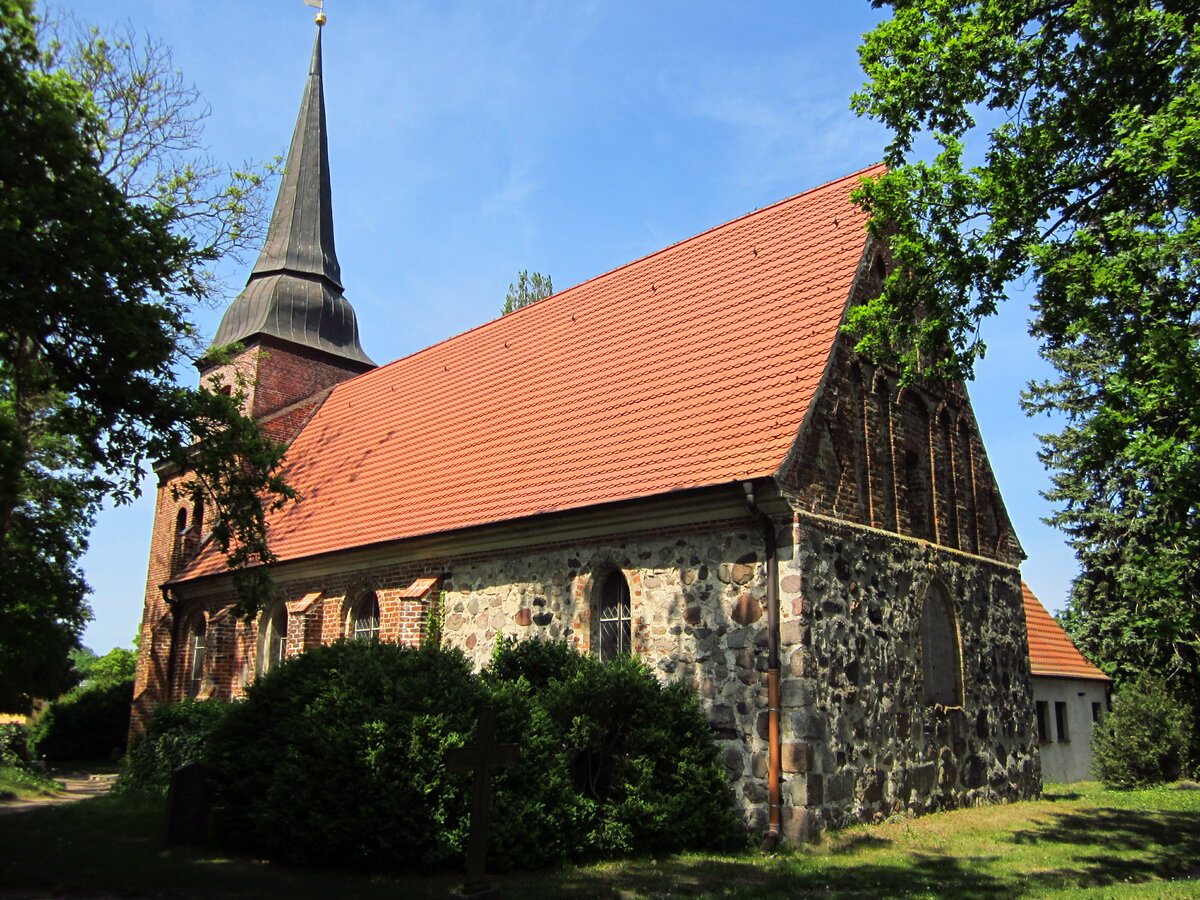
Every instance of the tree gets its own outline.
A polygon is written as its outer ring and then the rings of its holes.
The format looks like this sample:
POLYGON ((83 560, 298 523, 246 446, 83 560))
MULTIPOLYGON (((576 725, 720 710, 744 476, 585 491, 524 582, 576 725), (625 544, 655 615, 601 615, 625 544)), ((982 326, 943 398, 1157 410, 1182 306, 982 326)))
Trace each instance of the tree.
POLYGON ((517 282, 509 285, 505 303, 502 309, 502 315, 506 315, 514 311, 553 294, 552 278, 537 272, 531 274, 526 270, 522 270, 519 274, 517 282))
MULTIPOLYGON (((6 312, 0 324, 0 708, 22 710, 32 695, 53 696, 72 684, 69 653, 90 613, 85 601, 88 588, 77 565, 99 504, 106 494, 124 501, 135 493, 146 459, 169 458, 213 476, 205 482, 224 525, 218 540, 240 552, 242 565, 271 560, 265 541, 265 510, 290 494, 275 473, 282 454, 241 413, 237 397, 180 387, 171 369, 194 334, 187 307, 207 293, 207 268, 221 248, 213 243, 201 246, 181 223, 187 215, 166 198, 129 198, 103 169, 96 136, 105 134, 93 96, 67 73, 41 71, 31 0, 0 0, 0 118, 6 142, 0 165, 0 306, 6 312)), ((262 599, 263 579, 258 574, 242 581, 250 606, 262 599)))
POLYGON ((1061 413, 1063 431, 1043 437, 1042 461, 1055 471, 1049 498, 1059 506, 1051 522, 1066 530, 1082 567, 1070 596, 1067 626, 1080 645, 1120 681, 1145 668, 1159 671, 1200 711, 1200 288, 1200 221, 1200 8, 1185 0, 875 0, 894 14, 865 37, 859 56, 871 81, 852 100, 856 112, 878 119, 894 132, 886 154, 889 172, 860 190, 857 199, 871 215, 870 232, 888 245, 896 263, 880 297, 854 310, 849 323, 864 350, 899 366, 907 378, 968 375, 985 349, 979 329, 1015 282, 1027 280, 1033 287, 1035 316, 1030 329, 1057 376, 1031 386, 1025 398, 1027 411, 1061 413), (929 161, 917 158, 918 139, 936 149, 929 161))
MULTIPOLYGON (((82 134, 100 164, 101 172, 132 201, 144 205, 160 205, 173 211, 172 230, 191 239, 195 251, 209 260, 229 256, 242 262, 242 252, 257 248, 267 224, 268 179, 276 167, 247 163, 237 169, 213 160, 203 142, 203 127, 211 111, 195 86, 188 83, 176 67, 171 49, 150 35, 140 35, 129 25, 107 29, 81 24, 73 15, 50 12, 37 23, 37 39, 42 52, 37 66, 44 72, 64 72, 83 87, 95 105, 96 116, 82 134)), ((210 269, 199 267, 204 301, 221 302, 224 285, 210 269)))

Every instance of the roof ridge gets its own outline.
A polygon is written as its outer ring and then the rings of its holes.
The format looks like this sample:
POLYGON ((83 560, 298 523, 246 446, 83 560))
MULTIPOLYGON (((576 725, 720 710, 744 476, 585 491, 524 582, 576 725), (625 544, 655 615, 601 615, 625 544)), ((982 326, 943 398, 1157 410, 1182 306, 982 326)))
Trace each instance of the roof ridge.
POLYGON ((526 310, 546 305, 600 279, 608 278, 617 273, 718 232, 749 218, 797 201, 819 191, 825 190, 851 179, 864 177, 866 173, 884 169, 886 164, 880 162, 834 179, 742 214, 694 235, 687 237, 647 254, 593 276, 511 312, 485 321, 390 361, 365 374, 381 373, 394 366, 440 347, 445 344, 503 321, 513 321, 526 310))

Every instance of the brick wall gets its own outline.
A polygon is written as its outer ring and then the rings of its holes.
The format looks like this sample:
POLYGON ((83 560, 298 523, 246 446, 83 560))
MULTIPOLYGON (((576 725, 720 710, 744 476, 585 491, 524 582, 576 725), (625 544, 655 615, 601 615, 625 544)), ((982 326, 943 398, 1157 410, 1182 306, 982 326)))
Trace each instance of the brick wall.
POLYGON ((859 359, 845 337, 839 337, 834 349, 833 361, 804 435, 790 459, 781 482, 800 508, 824 516, 894 532, 1013 564, 1024 558, 1002 503, 965 391, 957 383, 934 386, 901 386, 896 377, 859 359))
POLYGON ((204 370, 201 376, 205 383, 215 376, 222 384, 232 385, 235 381, 234 372, 240 373, 247 396, 247 409, 256 418, 268 417, 345 380, 369 370, 370 366, 338 358, 314 349, 268 337, 261 337, 251 343, 228 364, 204 370))

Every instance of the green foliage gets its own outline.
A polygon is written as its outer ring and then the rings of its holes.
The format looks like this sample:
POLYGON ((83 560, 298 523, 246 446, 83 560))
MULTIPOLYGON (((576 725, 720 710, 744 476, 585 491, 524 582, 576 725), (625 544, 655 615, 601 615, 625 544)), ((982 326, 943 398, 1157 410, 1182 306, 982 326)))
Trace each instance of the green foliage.
POLYGON ((1172 696, 1162 679, 1144 672, 1124 687, 1115 697, 1111 710, 1094 729, 1092 743, 1093 769, 1095 775, 1106 787, 1127 790, 1176 780, 1183 773, 1190 728, 1188 708, 1172 696))
POLYGON ((0 766, 7 767, 27 767, 33 761, 29 751, 28 734, 28 729, 26 725, 21 723, 6 723, 0 725, 0 766))
POLYGON ((466 776, 446 774, 444 751, 468 742, 483 693, 462 653, 427 646, 419 650, 384 642, 344 641, 317 648, 290 660, 253 682, 244 703, 235 705, 214 736, 209 757, 219 776, 214 830, 235 844, 278 859, 352 867, 431 868, 459 860, 465 838, 468 793, 466 776))
POLYGON ((32 724, 29 734, 30 747, 35 756, 52 760, 113 758, 124 751, 129 727, 133 687, 132 676, 120 680, 96 681, 78 687, 63 697, 50 703, 32 724))
POLYGON ((135 738, 126 755, 123 766, 114 789, 119 792, 167 795, 172 771, 180 766, 205 760, 210 738, 231 708, 228 702, 215 700, 199 701, 190 699, 178 702, 158 704, 154 709, 145 733, 135 738))
POLYGON ((504 642, 482 678, 473 676, 462 653, 429 645, 418 650, 384 642, 343 641, 294 657, 252 684, 245 704, 235 704, 215 732, 206 759, 219 773, 215 829, 235 846, 280 859, 333 865, 425 870, 460 863, 467 835, 471 774, 446 771, 445 751, 472 742, 480 705, 488 701, 496 708, 497 740, 520 744, 521 763, 495 773, 489 856, 491 868, 540 866, 575 857, 601 857, 731 845, 736 833, 728 792, 705 719, 692 692, 680 685, 662 686, 645 667, 627 657, 606 666, 559 643, 504 642))
MULTIPOLYGON (((32 0, 0 0, 0 105, 6 152, 0 154, 0 306, 5 312, 0 327, 0 709, 27 711, 33 696, 56 696, 74 683, 68 655, 90 615, 79 560, 86 549, 88 532, 105 495, 123 503, 136 493, 148 458, 170 459, 197 472, 234 541, 233 564, 239 573, 268 561, 262 509, 284 495, 274 471, 280 457, 230 397, 179 387, 173 369, 195 342, 189 307, 211 295, 210 263, 250 234, 257 184, 241 183, 207 197, 177 135, 196 135, 193 115, 169 98, 173 83, 153 75, 167 66, 161 51, 140 68, 135 51, 94 33, 42 54, 35 40, 32 0)), ((256 606, 268 591, 260 569, 239 579, 245 606, 256 606)))
POLYGON ((887 150, 888 174, 858 191, 859 201, 872 214, 871 233, 889 245, 896 264, 880 297, 852 311, 850 323, 865 350, 901 366, 909 379, 931 374, 966 375, 984 348, 978 329, 1017 281, 1033 284, 1036 316, 1031 330, 1057 375, 1031 387, 1025 398, 1028 412, 1060 414, 1065 423, 1060 433, 1043 436, 1042 460, 1053 470, 1054 523, 1066 531, 1082 565, 1069 602, 1068 631, 1119 682, 1140 671, 1160 671, 1200 719, 1200 443, 1200 28, 1196 4, 1174 1, 1033 3, 1022 0, 886 0, 894 15, 866 36, 859 55, 871 81, 853 100, 856 111, 884 122, 895 135, 887 150), (937 149, 929 160, 917 159, 918 140, 931 138, 937 149))
POLYGON ((537 639, 523 640, 510 636, 497 638, 490 664, 481 674, 489 686, 507 683, 518 685, 526 692, 543 690, 553 681, 562 681, 570 678, 587 665, 587 658, 563 641, 552 641, 537 639))
MULTIPOLYGON (((83 133, 103 175, 134 203, 173 210, 172 229, 189 239, 201 258, 212 259, 228 255, 240 260, 244 251, 255 249, 265 230, 268 180, 275 167, 249 164, 236 169, 208 157, 203 138, 204 123, 211 112, 197 89, 186 81, 167 45, 127 24, 110 29, 81 24, 72 14, 50 10, 38 23, 38 42, 42 51, 38 66, 43 72, 64 72, 87 92, 96 113, 83 133)), ((209 268, 196 270, 206 300, 219 300, 223 286, 209 268)))
POLYGON ((501 315, 506 315, 514 311, 553 294, 552 277, 536 272, 531 274, 526 270, 522 270, 519 274, 517 282, 509 286, 501 315))
POLYGON ((493 661, 484 674, 497 704, 500 731, 522 744, 522 764, 496 777, 496 831, 492 844, 497 857, 536 866, 565 858, 612 857, 734 845, 737 833, 728 791, 708 726, 693 692, 681 684, 664 685, 639 661, 624 656, 606 664, 572 650, 565 642, 500 641, 493 661))
POLYGON ((93 684, 109 684, 131 679, 135 676, 137 661, 136 655, 133 650, 122 648, 114 648, 103 656, 96 658, 92 663, 84 679, 93 684))

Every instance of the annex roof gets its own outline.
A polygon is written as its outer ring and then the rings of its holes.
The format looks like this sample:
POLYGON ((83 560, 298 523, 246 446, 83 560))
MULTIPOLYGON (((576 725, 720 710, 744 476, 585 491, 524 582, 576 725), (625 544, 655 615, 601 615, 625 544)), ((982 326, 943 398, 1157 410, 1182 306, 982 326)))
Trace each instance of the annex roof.
POLYGON ((1104 673, 1086 659, 1026 584, 1022 583, 1022 588, 1030 649, 1031 673, 1035 676, 1073 677, 1100 680, 1110 680, 1104 673))
MULTIPOLYGON (((303 498, 270 518, 270 543, 281 562, 350 548, 775 474, 793 444, 825 369, 866 244, 865 215, 848 198, 861 179, 881 173, 880 165, 763 208, 337 386, 288 449, 284 476, 303 498)), ((202 555, 183 577, 220 572, 224 564, 213 555, 202 555)))

